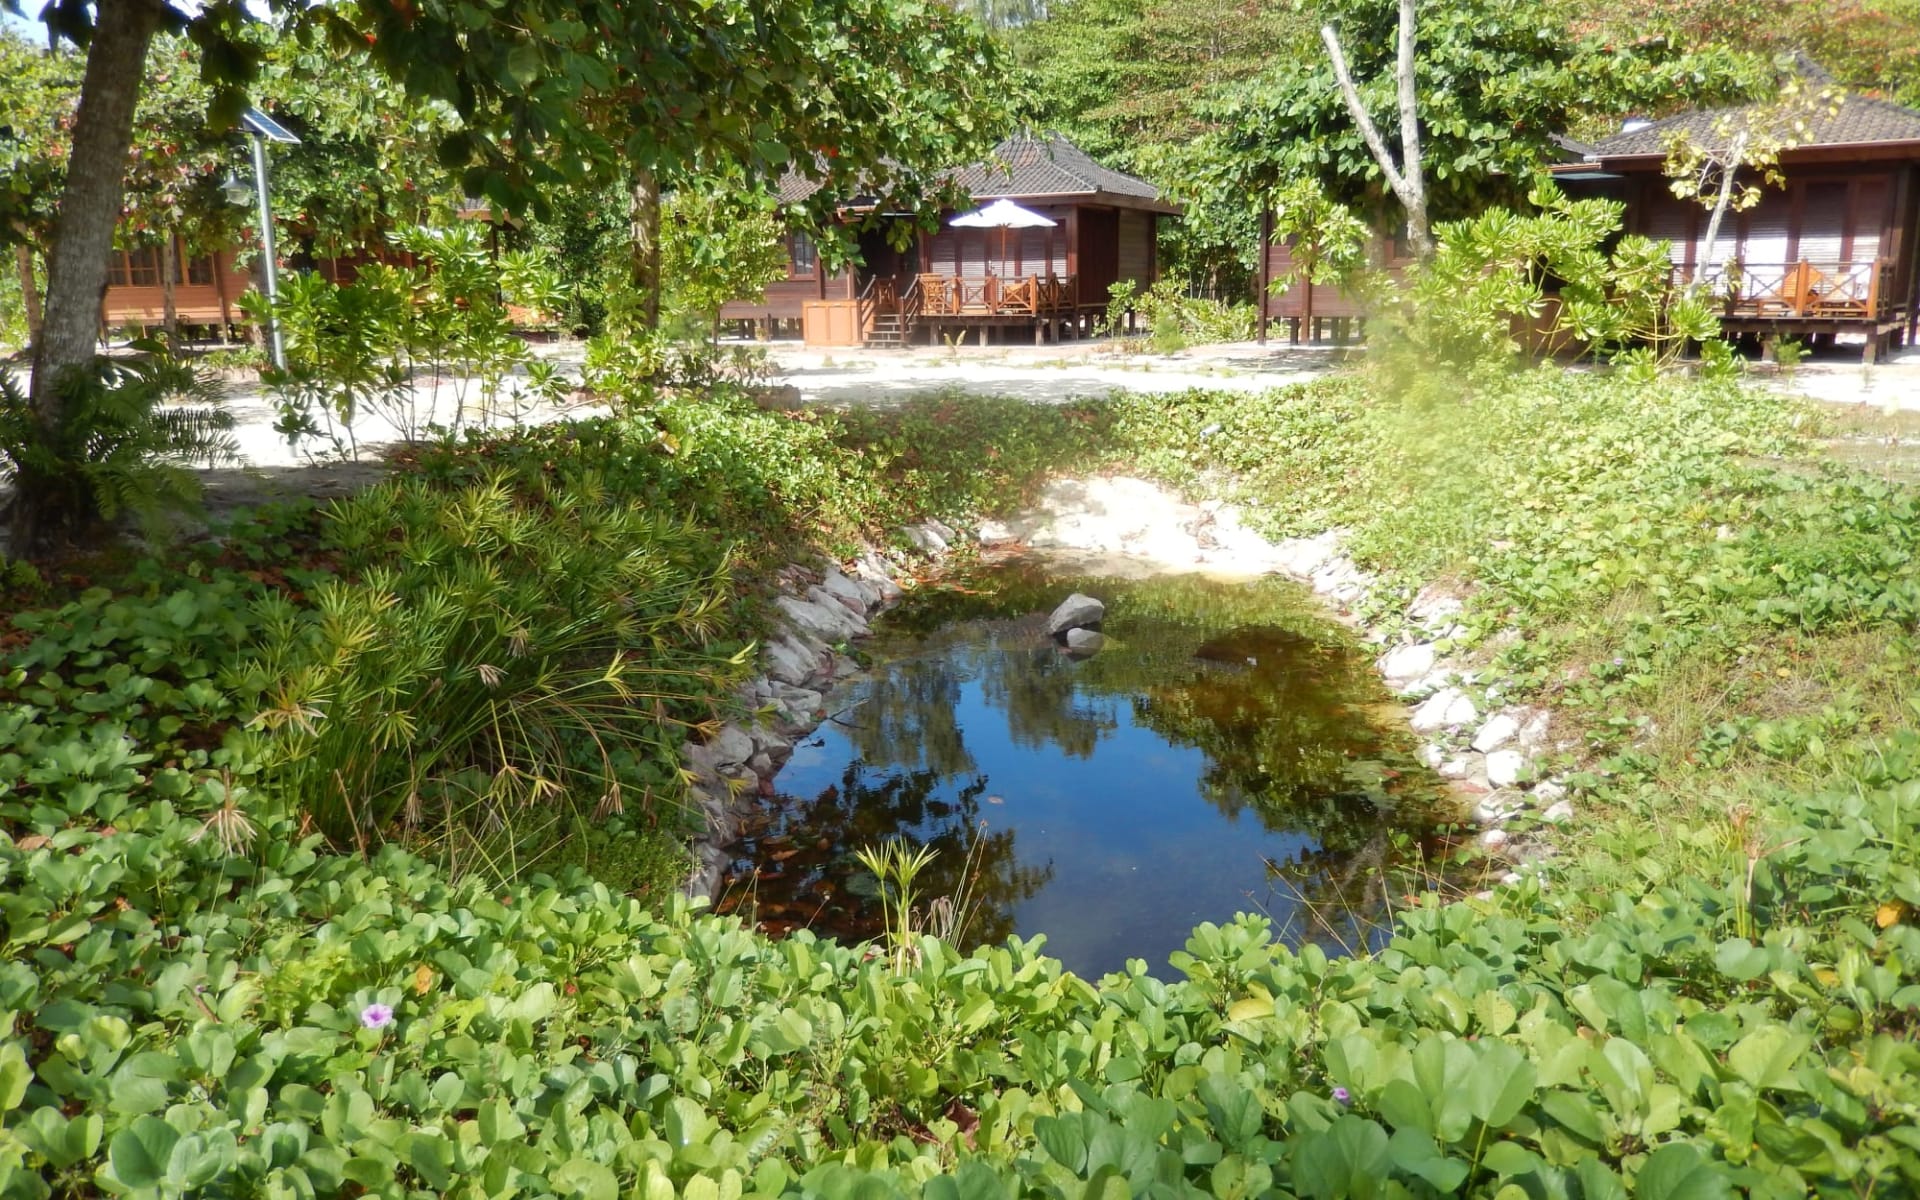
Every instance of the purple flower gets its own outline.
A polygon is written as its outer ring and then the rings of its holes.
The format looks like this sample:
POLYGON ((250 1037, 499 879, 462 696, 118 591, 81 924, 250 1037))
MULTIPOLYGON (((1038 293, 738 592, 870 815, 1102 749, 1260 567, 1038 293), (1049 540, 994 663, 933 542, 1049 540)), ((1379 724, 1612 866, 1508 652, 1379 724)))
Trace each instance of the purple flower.
POLYGON ((360 1014, 360 1021, 365 1028, 372 1030, 379 1030, 391 1024, 394 1019, 394 1011, 390 1006, 376 1003, 364 1007, 360 1014))
POLYGON ((1344 1087, 1336 1087, 1332 1089, 1331 1096, 1334 1101, 1343 1106, 1351 1105, 1351 1093, 1344 1087))

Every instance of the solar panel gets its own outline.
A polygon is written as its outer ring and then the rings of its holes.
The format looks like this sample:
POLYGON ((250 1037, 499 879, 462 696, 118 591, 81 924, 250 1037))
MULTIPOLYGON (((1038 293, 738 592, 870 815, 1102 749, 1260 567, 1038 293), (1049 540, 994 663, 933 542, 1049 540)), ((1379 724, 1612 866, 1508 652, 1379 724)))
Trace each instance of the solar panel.
POLYGON ((301 140, 268 115, 256 108, 249 108, 242 114, 241 123, 249 132, 262 136, 273 142, 288 144, 298 144, 301 140))

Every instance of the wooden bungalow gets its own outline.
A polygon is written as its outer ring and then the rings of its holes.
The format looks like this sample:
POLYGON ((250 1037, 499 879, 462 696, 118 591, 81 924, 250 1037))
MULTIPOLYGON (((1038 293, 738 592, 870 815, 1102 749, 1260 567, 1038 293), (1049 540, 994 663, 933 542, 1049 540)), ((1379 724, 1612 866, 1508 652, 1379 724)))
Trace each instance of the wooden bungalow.
MULTIPOLYGON (((186 240, 174 234, 174 306, 181 327, 211 328, 225 334, 248 320, 237 304, 240 297, 257 286, 257 274, 236 264, 242 248, 233 245, 206 254, 189 254, 186 240)), ((101 307, 101 329, 157 328, 164 323, 165 298, 162 277, 163 254, 159 245, 113 251, 101 307)), ((312 271, 333 283, 353 284, 361 267, 376 262, 413 265, 413 255, 371 241, 369 247, 348 255, 325 255, 305 252, 300 229, 280 245, 281 272, 312 271)), ((457 219, 486 221, 493 226, 492 252, 499 254, 499 225, 512 222, 504 217, 496 220, 487 202, 469 199, 454 212, 457 219)))
MULTIPOLYGON (((935 232, 916 229, 906 251, 894 250, 883 229, 861 233, 859 265, 829 274, 804 233, 789 234, 787 278, 771 283, 762 296, 723 305, 722 321, 758 324, 765 332, 780 324, 797 324, 808 345, 897 345, 964 337, 977 345, 998 336, 1030 336, 1034 342, 1089 332, 1108 304, 1111 285, 1127 279, 1145 288, 1156 279, 1158 222, 1180 212, 1149 183, 1102 166, 1063 137, 1054 134, 1004 140, 989 160, 956 171, 956 182, 979 204, 1005 198, 1054 221, 1054 226, 1019 229, 953 228, 944 220, 935 232)), ((812 195, 812 183, 796 175, 781 181, 781 203, 797 203, 812 195)), ((858 201, 846 211, 861 212, 858 201)))
MULTIPOLYGON (((1257 339, 1264 343, 1277 323, 1286 324, 1290 343, 1319 343, 1325 336, 1342 345, 1356 336, 1367 312, 1364 298, 1354 289, 1337 284, 1317 284, 1296 276, 1294 240, 1273 240, 1274 213, 1270 207, 1262 212, 1260 244, 1263 248, 1256 281, 1257 339), (1275 284, 1283 282, 1288 284, 1275 296, 1275 284)), ((1413 258, 1405 237, 1379 233, 1369 238, 1366 260, 1397 278, 1413 258)))
MULTIPOLYGON (((254 286, 251 274, 235 266, 236 250, 223 250, 210 254, 190 255, 184 242, 176 237, 173 257, 175 310, 182 326, 231 326, 243 318, 236 304, 240 296, 254 286)), ((151 245, 129 250, 115 249, 109 262, 108 285, 102 299, 101 320, 103 328, 159 327, 164 321, 163 253, 159 246, 151 245)))
MULTIPOLYGON (((1702 204, 1674 196, 1662 169, 1670 136, 1679 131, 1710 145, 1726 110, 1692 112, 1631 128, 1584 148, 1578 159, 1549 168, 1570 193, 1607 196, 1625 202, 1627 230, 1670 241, 1675 281, 1693 279, 1708 252, 1704 278, 1724 306, 1721 322, 1728 334, 1757 336, 1764 344, 1780 337, 1832 340, 1842 334, 1864 337, 1866 362, 1891 345, 1913 343, 1920 306, 1920 111, 1861 95, 1848 95, 1833 109, 1823 108, 1808 120, 1807 132, 1778 160, 1783 186, 1764 186, 1758 205, 1726 216, 1710 253, 1703 243, 1710 214, 1702 204)), ((1829 82, 1817 67, 1803 61, 1802 69, 1818 83, 1829 82)))

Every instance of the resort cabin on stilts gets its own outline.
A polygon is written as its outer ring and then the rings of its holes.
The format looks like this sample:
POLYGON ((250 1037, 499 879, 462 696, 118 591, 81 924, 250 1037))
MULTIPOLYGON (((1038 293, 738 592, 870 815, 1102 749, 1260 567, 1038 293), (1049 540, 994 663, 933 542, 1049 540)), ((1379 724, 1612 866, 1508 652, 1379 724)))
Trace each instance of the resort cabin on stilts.
MULTIPOLYGON (((998 145, 991 159, 956 171, 956 184, 983 208, 1007 200, 983 225, 951 222, 967 213, 946 213, 936 231, 915 228, 905 250, 895 250, 885 228, 863 231, 859 238, 860 262, 837 273, 827 273, 811 241, 798 231, 788 234, 788 273, 757 297, 729 302, 721 308, 720 320, 757 329, 763 336, 797 328, 808 345, 828 346, 987 343, 995 339, 1042 342, 1089 335, 1106 312, 1113 283, 1131 280, 1143 290, 1157 278, 1158 222, 1181 212, 1151 184, 1102 166, 1060 135, 1012 137, 998 145)), ((815 185, 795 173, 780 181, 780 203, 794 205, 810 198, 815 185)), ((857 200, 845 206, 849 215, 871 215, 857 200)))
MULTIPOLYGON (((1753 175, 1740 178, 1761 188, 1760 202, 1744 211, 1727 213, 1711 249, 1704 245, 1710 211, 1698 201, 1676 197, 1663 170, 1671 137, 1682 131, 1703 146, 1721 141, 1739 110, 1702 110, 1631 127, 1589 146, 1576 146, 1578 160, 1549 167, 1569 194, 1608 197, 1625 202, 1627 231, 1669 241, 1675 284, 1701 279, 1715 296, 1727 335, 1759 339, 1764 348, 1784 337, 1829 344, 1841 338, 1861 342, 1867 363, 1892 346, 1913 344, 1920 307, 1920 111, 1871 97, 1831 90, 1836 106, 1821 104, 1804 117, 1806 127, 1778 157, 1778 186, 1753 175)), ((1819 67, 1802 57, 1799 69, 1814 89, 1832 88, 1832 80, 1819 67)))

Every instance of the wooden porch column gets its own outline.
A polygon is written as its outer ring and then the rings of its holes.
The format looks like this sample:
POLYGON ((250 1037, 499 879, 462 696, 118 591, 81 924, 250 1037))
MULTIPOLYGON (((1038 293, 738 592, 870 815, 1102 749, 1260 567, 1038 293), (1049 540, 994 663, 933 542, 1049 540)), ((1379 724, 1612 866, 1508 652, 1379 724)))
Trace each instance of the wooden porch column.
POLYGON ((1066 217, 1066 237, 1067 241, 1066 258, 1068 276, 1072 281, 1073 295, 1072 299, 1077 312, 1080 300, 1080 258, 1079 254, 1080 240, 1080 206, 1076 204, 1068 209, 1066 217))
POLYGON ((1271 242, 1273 219, 1271 203, 1267 202, 1263 207, 1259 236, 1258 308, 1257 343, 1264 346, 1267 342, 1270 317, 1271 257, 1271 242))

